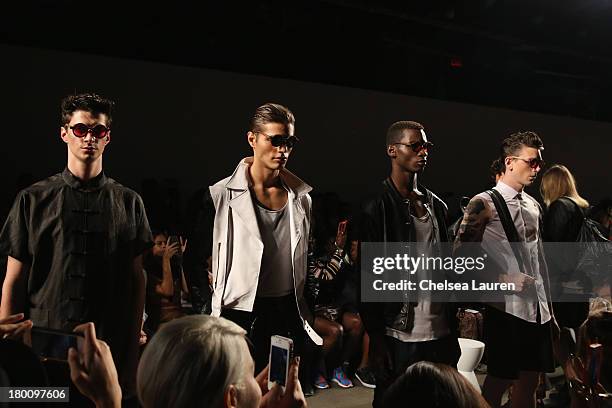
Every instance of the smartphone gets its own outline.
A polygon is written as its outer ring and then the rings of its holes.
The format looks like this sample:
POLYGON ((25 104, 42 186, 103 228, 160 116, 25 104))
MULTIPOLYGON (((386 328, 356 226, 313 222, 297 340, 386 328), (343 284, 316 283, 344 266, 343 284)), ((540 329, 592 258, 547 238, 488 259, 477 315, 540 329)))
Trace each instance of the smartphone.
POLYGON ((168 239, 168 245, 171 245, 175 243, 178 244, 179 251, 172 257, 175 258, 179 259, 182 257, 181 250, 181 244, 179 236, 175 235, 170 235, 168 239))
POLYGON ((289 366, 293 353, 293 343, 292 339, 281 336, 275 335, 271 337, 271 342, 269 359, 268 388, 272 389, 275 384, 277 384, 282 387, 282 391, 285 391, 288 375, 289 366))
POLYGON ((78 348, 78 340, 83 338, 82 333, 68 332, 47 328, 38 327, 34 326, 31 331, 32 349, 42 360, 50 360, 66 362, 68 357, 68 349, 71 347, 78 348))

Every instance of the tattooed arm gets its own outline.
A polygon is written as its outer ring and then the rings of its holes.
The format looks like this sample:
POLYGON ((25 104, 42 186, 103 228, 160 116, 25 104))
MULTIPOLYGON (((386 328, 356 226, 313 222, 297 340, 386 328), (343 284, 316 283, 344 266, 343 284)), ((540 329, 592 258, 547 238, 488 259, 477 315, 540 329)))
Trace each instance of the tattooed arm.
POLYGON ((486 226, 491 218, 491 209, 488 203, 480 197, 474 197, 467 206, 454 245, 454 252, 461 251, 462 243, 473 242, 481 242, 486 226))

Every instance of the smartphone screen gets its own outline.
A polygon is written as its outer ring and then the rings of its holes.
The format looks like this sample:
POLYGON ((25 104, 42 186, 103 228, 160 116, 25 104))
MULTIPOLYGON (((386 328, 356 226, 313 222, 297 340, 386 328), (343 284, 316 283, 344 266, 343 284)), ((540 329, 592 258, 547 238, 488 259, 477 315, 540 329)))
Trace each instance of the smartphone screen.
POLYGON ((287 367, 289 358, 289 350, 285 348, 282 348, 271 344, 270 359, 270 368, 269 381, 276 383, 284 387, 286 384, 287 367))
POLYGON ((33 327, 31 335, 32 341, 32 349, 39 357, 46 359, 62 361, 67 361, 68 349, 71 347, 77 348, 77 339, 82 336, 77 333, 67 333, 51 329, 37 327, 33 327))

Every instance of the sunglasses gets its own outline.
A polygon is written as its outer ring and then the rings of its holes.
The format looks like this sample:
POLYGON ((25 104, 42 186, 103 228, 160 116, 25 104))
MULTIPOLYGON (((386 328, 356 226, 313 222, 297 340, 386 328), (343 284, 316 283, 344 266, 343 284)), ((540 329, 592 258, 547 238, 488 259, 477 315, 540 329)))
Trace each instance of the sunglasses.
POLYGON ((296 145, 299 140, 296 136, 278 135, 268 135, 264 133, 260 132, 255 132, 264 135, 267 139, 272 145, 274 147, 286 146, 288 149, 292 149, 296 145))
POLYGON ((101 124, 99 124, 91 128, 86 125, 82 123, 79 123, 69 127, 73 133, 76 137, 81 138, 85 137, 91 131, 92 136, 98 139, 103 138, 107 136, 110 130, 109 128, 101 124))
POLYGON ((542 159, 538 158, 526 159, 516 156, 510 156, 513 158, 521 160, 528 164, 529 168, 535 169, 539 167, 542 168, 544 167, 545 163, 542 159))
POLYGON ((428 142, 419 141, 411 144, 399 143, 400 142, 396 143, 393 144, 398 144, 406 146, 411 148, 415 153, 419 153, 423 150, 430 150, 434 147, 433 143, 429 142, 428 142))

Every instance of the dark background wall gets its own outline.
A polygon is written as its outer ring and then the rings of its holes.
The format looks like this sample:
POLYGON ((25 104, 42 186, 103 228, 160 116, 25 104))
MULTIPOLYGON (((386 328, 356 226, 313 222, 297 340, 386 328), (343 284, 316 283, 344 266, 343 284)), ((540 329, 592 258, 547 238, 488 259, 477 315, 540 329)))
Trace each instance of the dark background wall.
MULTIPOLYGON (((529 113, 334 86, 72 53, 0 45, 3 62, 0 68, 1 88, 2 157, 0 161, 1 215, 4 219, 14 196, 19 178, 28 172, 35 181, 60 171, 65 165, 66 149, 59 136, 59 100, 68 93, 94 91, 118 101, 112 141, 105 153, 104 166, 107 174, 140 192, 143 179, 173 180, 184 199, 198 188, 227 176, 241 158, 250 154, 245 135, 249 118, 256 106, 272 100, 287 105, 296 115, 296 134, 303 140, 293 153, 288 166, 319 192, 335 191, 347 201, 356 201, 380 182, 388 173, 388 162, 384 150, 384 134, 389 124, 397 120, 416 120, 424 124, 435 147, 422 181, 439 194, 471 195, 489 186, 488 165, 495 156, 501 139, 513 131, 534 130, 542 136, 545 144, 544 159, 549 163, 564 163, 575 173, 582 195, 594 202, 610 194, 610 139, 612 124, 555 116, 529 113)), ((266 64, 268 59, 264 52, 259 63, 266 64)), ((532 187, 531 194, 540 197, 532 187)))

